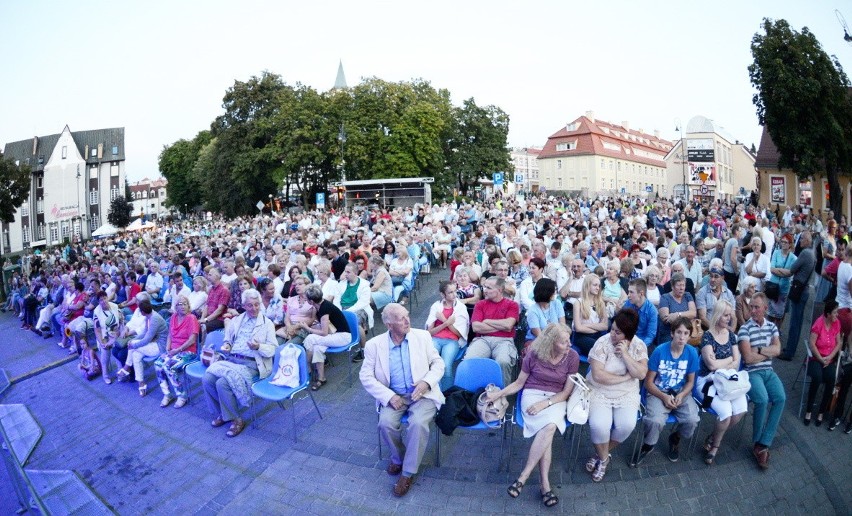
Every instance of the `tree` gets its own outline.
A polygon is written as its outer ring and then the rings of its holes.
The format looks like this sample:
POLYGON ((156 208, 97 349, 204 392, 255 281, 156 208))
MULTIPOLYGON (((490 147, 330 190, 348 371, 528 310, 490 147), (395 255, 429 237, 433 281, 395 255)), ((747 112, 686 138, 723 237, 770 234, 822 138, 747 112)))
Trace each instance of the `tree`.
POLYGON ((793 30, 785 20, 764 19, 763 26, 765 34, 755 33, 750 47, 755 61, 748 68, 751 82, 758 91, 753 97, 760 123, 766 127, 780 155, 778 166, 791 168, 800 179, 807 179, 824 171, 829 184, 830 206, 836 218, 840 216, 843 198, 838 179, 839 173, 849 173, 852 163, 852 101, 849 94, 849 80, 836 57, 826 54, 815 36, 806 27, 800 32, 793 30))
POLYGON ((10 223, 14 221, 17 209, 26 201, 29 196, 31 185, 31 174, 30 167, 17 165, 14 161, 4 158, 2 152, 0 152, 0 221, 10 223))
POLYGON ((110 207, 107 219, 110 224, 117 228, 125 228, 130 224, 132 215, 132 206, 124 196, 118 196, 110 203, 110 207))
POLYGON ((170 207, 177 207, 181 212, 184 206, 194 208, 203 204, 204 197, 200 179, 194 172, 195 166, 200 152, 212 139, 210 131, 200 131, 192 140, 181 139, 171 145, 165 146, 159 157, 159 168, 164 177, 168 180, 166 205, 170 207))
POLYGON ((511 170, 507 141, 509 126, 509 116, 498 107, 491 105, 483 107, 477 106, 474 99, 470 98, 464 101, 462 107, 453 109, 453 123, 447 138, 444 153, 448 169, 455 175, 461 195, 466 196, 481 176, 490 177, 493 172, 500 171, 507 172, 511 170))

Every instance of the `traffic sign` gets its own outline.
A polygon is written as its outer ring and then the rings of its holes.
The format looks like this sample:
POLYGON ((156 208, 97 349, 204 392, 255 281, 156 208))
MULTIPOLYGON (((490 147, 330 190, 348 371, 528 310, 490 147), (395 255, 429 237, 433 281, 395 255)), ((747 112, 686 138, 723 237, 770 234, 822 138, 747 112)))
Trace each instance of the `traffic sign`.
POLYGON ((317 209, 325 209, 325 193, 318 192, 317 194, 316 192, 316 201, 317 209))
POLYGON ((495 172, 493 175, 493 180, 494 186, 502 186, 503 182, 503 176, 502 172, 495 172))
POLYGON ((653 192, 653 187, 652 185, 649 185, 645 186, 645 191, 651 193, 649 192, 653 192))
POLYGON ((255 206, 256 206, 257 209, 262 211, 265 205, 262 201, 258 201, 255 206))
POLYGON ((515 182, 518 183, 522 183, 524 180, 524 178, 522 174, 516 174, 515 177, 515 182))
POLYGON ((709 190, 707 185, 701 185, 700 190, 702 195, 707 195, 709 190))
POLYGON ((621 194, 625 194, 626 192, 626 188, 624 187, 622 187, 620 191, 621 194))

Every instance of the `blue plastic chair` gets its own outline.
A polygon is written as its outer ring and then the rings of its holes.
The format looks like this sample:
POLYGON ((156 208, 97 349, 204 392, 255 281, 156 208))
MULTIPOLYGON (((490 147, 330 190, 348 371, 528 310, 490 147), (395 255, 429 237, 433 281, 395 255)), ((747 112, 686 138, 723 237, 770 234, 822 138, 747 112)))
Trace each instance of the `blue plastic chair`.
POLYGON ((352 349, 358 345, 360 341, 360 332, 358 322, 358 318, 356 314, 352 312, 344 310, 343 313, 347 321, 351 337, 349 343, 343 346, 335 347, 331 347, 326 350, 326 354, 333 354, 346 352, 349 358, 348 363, 349 365, 348 376, 350 388, 352 385, 352 349))
MULTIPOLYGON (((188 385, 189 378, 192 378, 200 380, 204 377, 207 367, 201 362, 200 357, 201 354, 199 350, 199 360, 198 360, 187 365, 184 369, 184 380, 187 385, 187 393, 188 397, 190 392, 188 385)), ((220 350, 224 340, 224 330, 218 330, 208 333, 204 347, 209 347, 216 351, 220 350)))
MULTIPOLYGON (((296 419, 294 407, 295 395, 303 391, 308 394, 321 420, 321 413, 311 393, 307 388, 310 382, 310 375, 305 350, 300 346, 296 346, 299 351, 298 361, 299 365, 299 384, 294 388, 290 388, 271 384, 270 382, 278 368, 281 350, 285 347, 277 347, 273 360, 272 374, 268 377, 253 384, 252 389, 252 405, 254 405, 254 397, 277 403, 282 409, 286 411, 285 401, 290 399, 290 410, 293 428, 293 441, 297 441, 296 419)), ((254 409, 252 418, 257 429, 257 409, 254 409)))
MULTIPOLYGON (((504 387, 502 373, 500 366, 495 360, 487 358, 469 358, 460 362, 455 372, 454 385, 473 392, 492 384, 502 389, 504 387)), ((457 430, 489 431, 502 428, 501 447, 498 463, 498 471, 500 470, 506 437, 506 423, 510 419, 505 418, 495 424, 486 424, 481 421, 474 426, 464 427, 458 427, 457 430)))

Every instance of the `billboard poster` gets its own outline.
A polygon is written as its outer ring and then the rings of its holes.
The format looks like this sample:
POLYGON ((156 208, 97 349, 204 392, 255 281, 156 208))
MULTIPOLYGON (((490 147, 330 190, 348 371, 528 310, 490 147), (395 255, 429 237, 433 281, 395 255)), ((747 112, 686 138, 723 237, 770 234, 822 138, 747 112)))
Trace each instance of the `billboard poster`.
POLYGON ((686 143, 688 160, 690 162, 715 162, 714 149, 714 140, 711 138, 707 139, 688 139, 686 143))
POLYGON ((786 204, 786 190, 785 177, 781 176, 770 176, 770 203, 786 204))
POLYGON ((696 163, 690 162, 689 167, 690 174, 689 179, 690 184, 714 186, 716 185, 716 165, 712 162, 700 162, 696 163))

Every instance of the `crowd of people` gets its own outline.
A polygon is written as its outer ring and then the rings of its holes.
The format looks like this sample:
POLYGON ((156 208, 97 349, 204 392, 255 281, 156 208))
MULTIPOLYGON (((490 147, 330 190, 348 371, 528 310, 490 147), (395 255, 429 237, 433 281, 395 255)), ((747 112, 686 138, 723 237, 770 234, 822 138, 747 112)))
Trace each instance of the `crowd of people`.
POLYGON ((713 464, 726 431, 747 412, 746 397, 723 401, 706 387, 714 371, 743 369, 749 373, 754 414, 752 438, 755 461, 764 470, 784 405, 786 388, 772 369, 772 360, 805 360, 810 383, 804 422, 852 431, 852 420, 843 412, 852 377, 849 337, 852 329, 852 250, 845 220, 799 208, 773 208, 718 202, 677 202, 637 198, 583 199, 532 197, 525 200, 496 198, 486 202, 428 204, 396 209, 364 208, 226 219, 214 218, 167 222, 153 230, 53 249, 28 257, 10 282, 7 309, 21 316, 23 326, 80 356, 80 368, 88 380, 137 381, 139 395, 146 396, 145 366, 152 363, 163 396, 160 407, 184 407, 189 397, 183 369, 199 359, 211 333, 222 331, 216 360, 206 370, 202 387, 216 428, 230 422, 228 436, 237 436, 246 428, 242 413, 251 400, 251 383, 270 375, 277 347, 289 342, 303 346, 312 372, 311 390, 325 386, 326 351, 359 340, 362 383, 380 406, 379 433, 392 451, 388 473, 401 475, 393 493, 407 494, 429 439, 429 422, 443 403, 442 391, 453 385, 455 362, 484 356, 499 363, 505 388, 493 397, 522 393, 526 437, 536 436, 525 468, 508 493, 515 498, 536 466, 542 477, 542 501, 547 507, 559 503, 547 480, 553 435, 565 430, 565 403, 574 387, 567 377, 588 359, 587 381, 592 389, 589 422, 595 453, 585 464, 594 481, 603 481, 613 450, 635 430, 639 405, 644 405, 643 444, 630 459, 635 466, 654 450, 668 415, 674 413, 680 424, 668 439, 667 458, 678 461, 680 443, 695 434, 701 402, 713 411, 717 423, 703 442, 705 463, 713 464), (411 328, 407 307, 419 274, 431 269, 445 276, 423 328, 411 328), (812 283, 818 312, 806 339, 806 359, 797 347, 812 283), (366 340, 378 311, 389 333, 366 340), (403 446, 399 422, 407 412, 409 429, 403 446), (785 319, 790 320, 784 347, 779 336, 785 319), (358 328, 349 325, 343 311, 354 313, 358 328))

